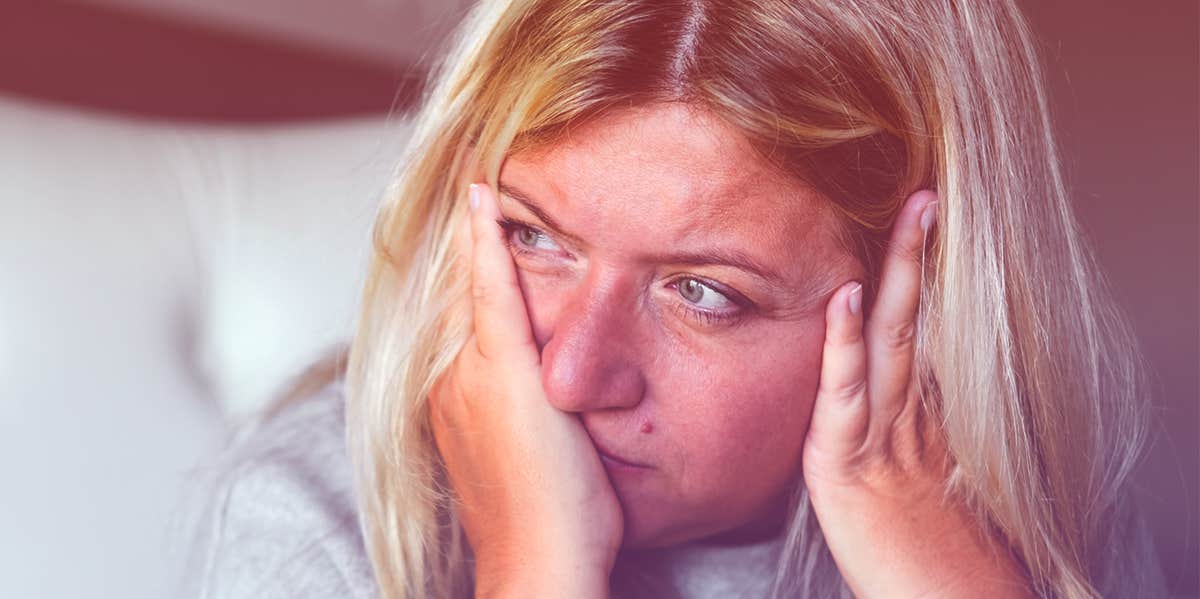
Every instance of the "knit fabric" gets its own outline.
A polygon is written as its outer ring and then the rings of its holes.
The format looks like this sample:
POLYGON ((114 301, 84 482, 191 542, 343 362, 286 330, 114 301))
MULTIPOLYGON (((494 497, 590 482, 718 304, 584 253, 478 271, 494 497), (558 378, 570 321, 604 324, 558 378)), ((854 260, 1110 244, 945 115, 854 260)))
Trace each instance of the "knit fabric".
MULTIPOLYGON (((331 385, 311 397, 294 403, 233 443, 227 451, 197 474, 196 485, 204 500, 192 516, 192 543, 180 596, 204 599, 341 598, 364 599, 376 597, 378 592, 366 553, 353 496, 350 464, 344 437, 344 403, 340 385, 331 385)), ((730 546, 692 543, 654 552, 656 564, 662 565, 659 574, 685 599, 767 596, 783 539, 778 538, 754 544, 730 546)), ((1115 523, 1111 566, 1099 574, 1103 597, 1167 597, 1146 527, 1132 512, 1131 517, 1115 523)))

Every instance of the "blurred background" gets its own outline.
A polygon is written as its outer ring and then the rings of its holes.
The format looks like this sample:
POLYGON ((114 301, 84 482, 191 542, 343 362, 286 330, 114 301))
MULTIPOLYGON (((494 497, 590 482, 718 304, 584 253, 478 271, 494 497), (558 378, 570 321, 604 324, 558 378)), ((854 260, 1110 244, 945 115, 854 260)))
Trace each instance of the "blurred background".
MULTIPOLYGON (((190 467, 224 441, 230 427, 271 397, 297 370, 346 340, 365 256, 371 217, 411 126, 404 116, 418 97, 425 71, 469 0, 0 0, 0 473, 0 597, 169 597, 179 547, 169 532, 190 467)), ((1136 480, 1170 586, 1177 597, 1197 597, 1200 403, 1200 149, 1200 17, 1195 0, 1135 1, 1025 0, 1024 7, 1041 39, 1058 130, 1078 212, 1139 335, 1155 378, 1155 440, 1136 480)))

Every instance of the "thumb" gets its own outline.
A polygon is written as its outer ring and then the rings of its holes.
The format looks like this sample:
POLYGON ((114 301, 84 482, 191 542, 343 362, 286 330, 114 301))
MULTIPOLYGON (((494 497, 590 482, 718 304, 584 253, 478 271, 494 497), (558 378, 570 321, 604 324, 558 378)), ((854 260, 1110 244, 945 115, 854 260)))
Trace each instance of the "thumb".
POLYGON ((503 230, 498 221, 502 218, 496 199, 488 185, 476 183, 469 186, 469 204, 471 208, 471 228, 472 250, 471 289, 475 335, 479 351, 485 358, 492 359, 503 356, 536 364, 538 360, 538 351, 534 342, 524 300, 510 252, 502 236, 503 230))

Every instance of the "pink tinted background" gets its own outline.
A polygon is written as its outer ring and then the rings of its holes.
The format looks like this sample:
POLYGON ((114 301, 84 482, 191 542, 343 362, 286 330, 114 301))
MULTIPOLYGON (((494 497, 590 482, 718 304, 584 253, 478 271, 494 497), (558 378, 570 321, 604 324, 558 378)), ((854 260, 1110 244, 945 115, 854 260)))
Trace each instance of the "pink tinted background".
MULTIPOLYGON (((1096 2, 1028 0, 1024 5, 1039 35, 1048 71, 1058 132, 1078 212, 1136 329, 1156 379, 1155 410, 1157 439, 1137 477, 1169 582, 1176 593, 1193 597, 1198 591, 1197 573, 1198 431, 1200 308, 1200 216, 1197 3, 1186 0, 1096 2)), ((145 116, 228 122, 276 121, 377 113, 412 104, 422 72, 417 61, 389 58, 385 51, 339 50, 334 43, 307 44, 297 38, 286 42, 248 30, 194 22, 128 8, 119 10, 72 3, 0 0, 0 92, 145 116)))

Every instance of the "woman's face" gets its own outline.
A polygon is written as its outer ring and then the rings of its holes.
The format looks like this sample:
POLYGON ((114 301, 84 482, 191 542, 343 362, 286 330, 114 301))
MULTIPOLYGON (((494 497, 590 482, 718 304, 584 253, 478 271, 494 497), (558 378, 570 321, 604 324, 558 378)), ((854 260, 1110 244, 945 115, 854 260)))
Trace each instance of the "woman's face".
POLYGON ((724 533, 727 539, 774 532, 782 522, 788 490, 799 475, 801 448, 817 386, 823 341, 825 303, 835 287, 862 272, 833 239, 832 217, 815 192, 772 171, 733 129, 709 115, 676 103, 619 111, 572 131, 568 138, 550 147, 509 156, 500 173, 500 203, 535 337, 541 352, 543 385, 554 407, 578 414, 599 452, 640 466, 602 458, 624 511, 626 548, 662 546, 724 533))

